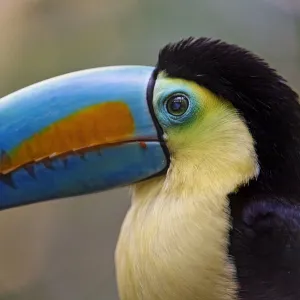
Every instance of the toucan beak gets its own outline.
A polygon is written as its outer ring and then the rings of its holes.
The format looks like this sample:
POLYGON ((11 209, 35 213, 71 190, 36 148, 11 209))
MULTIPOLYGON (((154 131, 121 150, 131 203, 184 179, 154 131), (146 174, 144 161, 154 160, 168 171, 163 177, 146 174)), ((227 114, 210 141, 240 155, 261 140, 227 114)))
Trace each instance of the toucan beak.
POLYGON ((153 87, 153 68, 140 66, 125 66, 90 69, 56 77, 30 86, 0 99, 0 210, 21 205, 54 199, 91 193, 131 184, 162 173, 168 167, 168 154, 163 144, 160 130, 152 111, 151 102, 151 95, 153 87))

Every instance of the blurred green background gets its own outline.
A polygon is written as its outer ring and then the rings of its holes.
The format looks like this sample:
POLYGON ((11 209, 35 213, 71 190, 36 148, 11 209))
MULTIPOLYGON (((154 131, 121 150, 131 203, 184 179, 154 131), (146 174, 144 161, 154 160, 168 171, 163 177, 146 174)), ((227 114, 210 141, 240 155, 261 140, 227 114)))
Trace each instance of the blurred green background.
MULTIPOLYGON (((28 0, 0 0, 0 96, 35 82, 57 75, 85 68, 116 64, 155 64, 159 50, 164 44, 190 35, 216 37, 243 46, 262 56, 285 77, 296 90, 300 91, 300 0, 186 0, 28 0)), ((0 299, 61 300, 94 299, 117 300, 117 294, 114 273, 114 249, 121 224, 129 204, 129 198, 126 188, 92 196, 41 204, 0 212, 0 299)))

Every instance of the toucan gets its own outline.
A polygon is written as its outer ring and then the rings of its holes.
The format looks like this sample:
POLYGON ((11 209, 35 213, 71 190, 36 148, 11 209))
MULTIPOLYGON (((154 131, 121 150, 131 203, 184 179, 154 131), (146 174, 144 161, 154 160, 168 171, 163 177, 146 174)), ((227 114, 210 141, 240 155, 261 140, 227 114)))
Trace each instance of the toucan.
POLYGON ((7 208, 93 193, 124 186, 131 186, 132 201, 122 226, 115 253, 116 275, 120 300, 300 300, 300 107, 297 94, 279 74, 257 55, 245 49, 218 39, 189 37, 161 48, 156 66, 110 66, 78 71, 45 80, 15 92, 0 99, 0 206, 3 214, 7 208))

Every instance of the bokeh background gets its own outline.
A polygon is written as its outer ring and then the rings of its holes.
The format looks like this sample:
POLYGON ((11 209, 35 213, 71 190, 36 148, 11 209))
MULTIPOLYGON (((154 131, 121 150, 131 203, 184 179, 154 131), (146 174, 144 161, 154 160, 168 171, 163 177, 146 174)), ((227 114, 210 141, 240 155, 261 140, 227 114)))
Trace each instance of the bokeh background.
MULTIPOLYGON (((0 97, 32 83, 57 75, 86 68, 120 64, 155 64, 159 50, 164 44, 190 35, 215 37, 244 46, 262 56, 285 77, 296 90, 300 92, 300 0, 294 0, 158 0, 0 0, 0 97)), ((35 205, 0 212, 0 299, 57 300, 93 300, 97 299, 118 300, 114 270, 114 249, 121 224, 129 204, 128 190, 123 189, 101 194, 35 205)))

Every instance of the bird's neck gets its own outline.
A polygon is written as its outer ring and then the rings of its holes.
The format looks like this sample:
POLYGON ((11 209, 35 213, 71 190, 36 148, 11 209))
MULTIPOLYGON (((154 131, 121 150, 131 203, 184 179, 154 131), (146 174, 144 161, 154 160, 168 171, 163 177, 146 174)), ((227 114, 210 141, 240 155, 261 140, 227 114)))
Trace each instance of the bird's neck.
POLYGON ((230 261, 227 250, 230 226, 228 194, 241 184, 246 182, 256 174, 257 170, 256 160, 250 146, 245 151, 221 153, 236 153, 224 159, 219 154, 219 161, 211 161, 203 154, 197 161, 190 159, 185 154, 174 159, 175 163, 171 165, 167 175, 160 178, 155 178, 139 184, 134 187, 133 192, 132 205, 124 221, 117 247, 116 256, 117 278, 119 291, 121 300, 194 300, 198 299, 213 300, 236 300, 236 292, 235 271, 230 261))
POLYGON ((235 300, 236 285, 234 279, 234 271, 228 257, 227 248, 229 229, 228 201, 225 195, 216 194, 204 195, 201 187, 196 183, 192 186, 180 186, 171 193, 171 189, 164 190, 164 183, 154 180, 146 185, 140 184, 134 191, 132 206, 128 213, 123 225, 116 253, 117 276, 120 295, 121 300, 194 300, 198 299, 213 300, 235 300))

